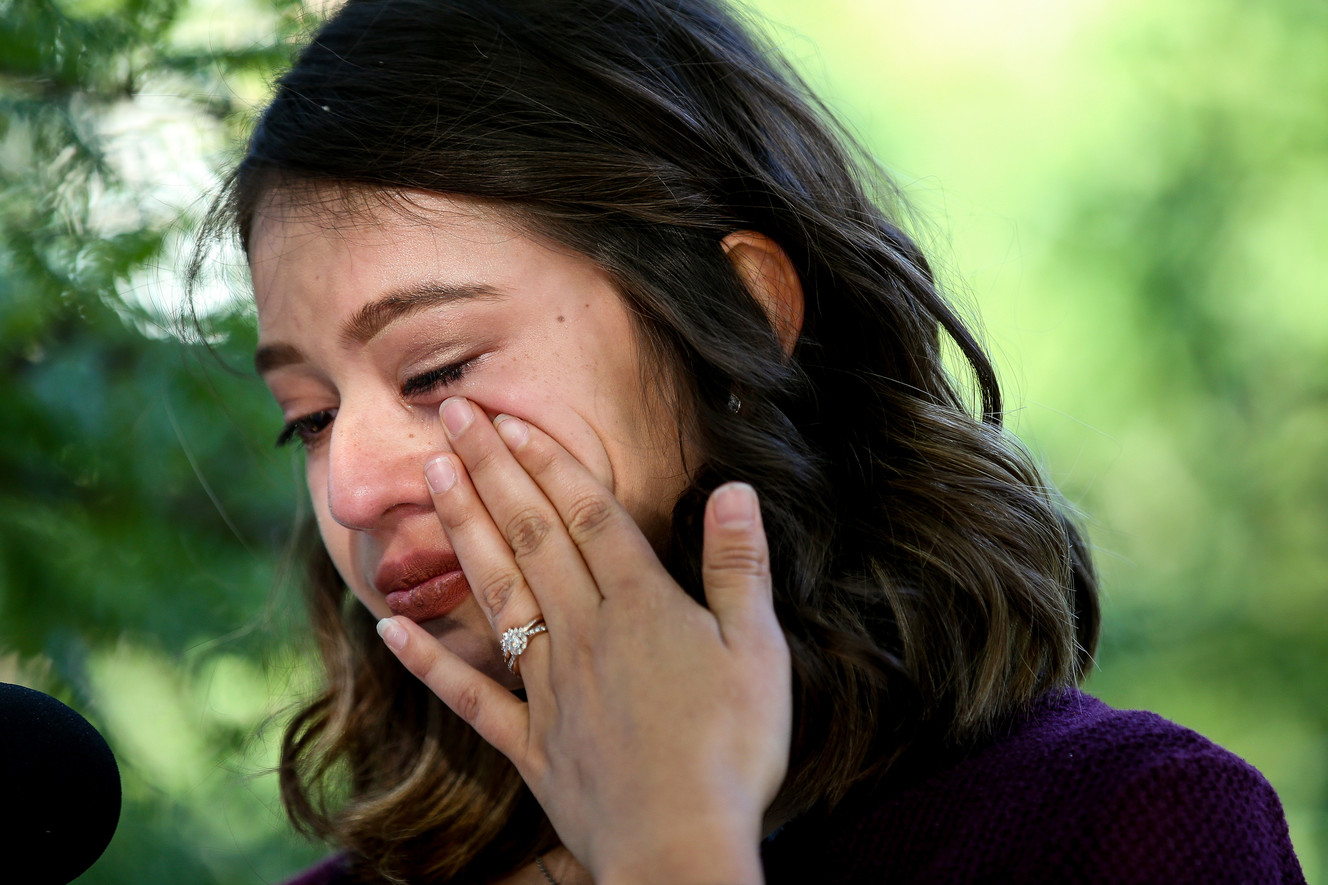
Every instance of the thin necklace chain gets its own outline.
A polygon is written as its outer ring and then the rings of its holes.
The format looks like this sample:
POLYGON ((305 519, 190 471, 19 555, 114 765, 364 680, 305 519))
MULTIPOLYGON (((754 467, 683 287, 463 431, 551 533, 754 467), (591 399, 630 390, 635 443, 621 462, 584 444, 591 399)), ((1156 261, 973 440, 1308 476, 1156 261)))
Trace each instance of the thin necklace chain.
POLYGON ((558 885, 557 881, 552 876, 549 872, 544 862, 542 855, 537 855, 535 859, 535 863, 539 870, 550 885, 558 885))

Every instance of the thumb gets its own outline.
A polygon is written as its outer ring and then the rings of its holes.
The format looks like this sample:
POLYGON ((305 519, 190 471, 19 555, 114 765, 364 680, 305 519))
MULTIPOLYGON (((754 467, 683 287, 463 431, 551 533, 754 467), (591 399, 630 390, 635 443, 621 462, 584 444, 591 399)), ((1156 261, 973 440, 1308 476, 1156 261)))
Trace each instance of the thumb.
POLYGON ((707 605, 717 619, 724 634, 762 632, 778 625, 774 622, 769 554, 756 491, 747 483, 733 482, 719 487, 709 498, 705 512, 702 563, 702 575, 707 605))

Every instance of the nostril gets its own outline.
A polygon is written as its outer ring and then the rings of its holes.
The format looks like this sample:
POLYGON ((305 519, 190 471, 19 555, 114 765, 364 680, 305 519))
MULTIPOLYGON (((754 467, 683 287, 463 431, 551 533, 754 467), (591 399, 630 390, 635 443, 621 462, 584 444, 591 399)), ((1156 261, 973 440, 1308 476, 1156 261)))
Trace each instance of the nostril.
POLYGON ((335 434, 330 438, 324 463, 326 515, 342 527, 355 531, 377 532, 422 509, 433 510, 433 502, 424 471, 426 463, 451 448, 444 442, 439 442, 403 416, 392 400, 392 408, 367 410, 362 402, 358 407, 349 408, 343 403, 335 434))

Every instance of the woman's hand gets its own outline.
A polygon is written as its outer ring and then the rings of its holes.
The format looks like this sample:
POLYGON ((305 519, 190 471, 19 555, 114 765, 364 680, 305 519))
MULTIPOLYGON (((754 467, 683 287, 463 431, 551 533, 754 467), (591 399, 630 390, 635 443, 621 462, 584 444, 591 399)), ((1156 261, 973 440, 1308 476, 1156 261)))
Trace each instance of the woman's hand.
POLYGON ((403 617, 386 620, 379 628, 402 662, 448 705, 513 762, 544 808, 564 843, 600 884, 659 882, 728 885, 762 881, 758 850, 762 817, 785 775, 791 728, 790 666, 787 646, 773 612, 768 553, 755 492, 747 485, 729 484, 714 492, 706 509, 703 564, 707 608, 697 604, 672 580, 626 510, 575 458, 542 431, 517 418, 500 416, 492 423, 465 399, 452 398, 440 410, 455 453, 431 461, 427 471, 438 515, 496 635, 543 615, 549 632, 532 637, 518 664, 528 703, 446 650, 424 630, 403 617))

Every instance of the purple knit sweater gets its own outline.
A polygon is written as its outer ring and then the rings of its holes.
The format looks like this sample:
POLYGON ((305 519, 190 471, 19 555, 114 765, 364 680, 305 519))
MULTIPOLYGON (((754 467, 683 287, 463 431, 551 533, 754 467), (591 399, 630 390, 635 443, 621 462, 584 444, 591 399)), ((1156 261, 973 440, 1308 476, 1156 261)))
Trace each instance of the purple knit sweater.
MULTIPOLYGON (((1274 790, 1252 766, 1197 734, 1148 712, 1118 711, 1076 690, 1043 699, 1000 738, 959 758, 906 769, 874 789, 858 791, 829 814, 807 814, 784 827, 763 846, 767 885, 1021 883, 1156 883, 1160 885, 1306 882, 1292 849, 1282 808, 1274 790)), ((335 859, 292 879, 287 885, 350 885, 335 859)))
POLYGON ((808 815, 789 824, 764 849, 768 885, 831 883, 1163 883, 1304 883, 1277 794, 1255 768, 1199 735, 1151 713, 1115 710, 1082 692, 1072 691, 1043 699, 1005 735, 965 757, 926 771, 905 773, 887 786, 855 796, 827 816, 808 815))

